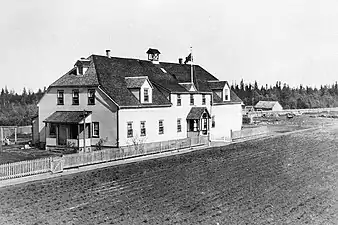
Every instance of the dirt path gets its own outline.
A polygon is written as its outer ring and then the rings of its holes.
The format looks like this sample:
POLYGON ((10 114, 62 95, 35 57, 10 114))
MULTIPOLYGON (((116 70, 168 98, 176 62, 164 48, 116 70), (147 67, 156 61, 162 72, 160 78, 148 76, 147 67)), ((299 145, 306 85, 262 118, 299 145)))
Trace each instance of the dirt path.
POLYGON ((338 224, 337 196, 338 172, 338 126, 256 140, 164 158, 80 173, 58 178, 4 188, 0 188, 0 224, 218 224, 338 224))

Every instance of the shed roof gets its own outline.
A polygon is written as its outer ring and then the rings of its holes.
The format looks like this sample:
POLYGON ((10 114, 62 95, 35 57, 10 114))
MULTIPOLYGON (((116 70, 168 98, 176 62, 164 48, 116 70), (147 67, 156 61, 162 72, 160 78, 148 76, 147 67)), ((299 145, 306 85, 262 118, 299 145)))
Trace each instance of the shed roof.
POLYGON ((45 122, 52 123, 58 123, 73 124, 77 124, 83 120, 85 118, 91 114, 91 111, 56 111, 43 121, 45 122))

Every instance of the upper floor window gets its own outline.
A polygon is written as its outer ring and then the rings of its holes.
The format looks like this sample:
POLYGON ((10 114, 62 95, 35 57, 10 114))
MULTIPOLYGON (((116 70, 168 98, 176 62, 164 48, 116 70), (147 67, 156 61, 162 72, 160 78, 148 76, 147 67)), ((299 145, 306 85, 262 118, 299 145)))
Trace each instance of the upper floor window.
POLYGON ((190 94, 190 105, 194 105, 194 95, 192 94, 190 94))
POLYGON ((181 132, 182 129, 180 128, 182 128, 181 123, 181 119, 177 119, 177 132, 181 132))
POLYGON ((75 105, 79 105, 79 90, 73 90, 72 99, 72 104, 75 105))
POLYGON ((225 94, 224 98, 226 98, 223 100, 227 101, 230 100, 229 97, 229 90, 227 89, 225 89, 225 94))
POLYGON ((88 105, 95 105, 95 89, 89 89, 88 92, 88 105))
POLYGON ((64 105, 64 91, 62 90, 58 90, 57 93, 57 105, 64 105))
POLYGON ((159 134, 163 134, 164 132, 164 127, 163 120, 159 120, 159 134))
POLYGON ((146 136, 146 132, 145 121, 141 121, 140 123, 141 127, 141 130, 140 135, 142 136, 146 136))
POLYGON ((213 117, 210 119, 212 119, 211 126, 213 129, 215 126, 215 116, 211 116, 213 117))
POLYGON ((93 122, 93 135, 91 136, 95 137, 99 137, 99 122, 93 122))
POLYGON ((132 122, 127 122, 127 136, 128 138, 133 137, 133 131, 132 122))
POLYGON ((181 106, 181 95, 179 94, 177 94, 177 106, 181 106))
POLYGON ((149 102, 149 89, 148 88, 144 88, 144 102, 147 102, 145 103, 149 102))
POLYGON ((206 95, 204 94, 202 94, 202 105, 206 105, 206 95))

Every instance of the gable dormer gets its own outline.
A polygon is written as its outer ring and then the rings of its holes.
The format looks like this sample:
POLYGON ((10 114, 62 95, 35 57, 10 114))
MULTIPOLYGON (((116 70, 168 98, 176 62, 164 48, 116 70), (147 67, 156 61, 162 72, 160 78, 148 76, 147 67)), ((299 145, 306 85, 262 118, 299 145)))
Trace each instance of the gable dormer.
POLYGON ((212 92, 214 96, 222 101, 230 101, 230 88, 227 82, 225 81, 221 81, 215 80, 217 81, 208 81, 208 85, 212 91, 212 92))
POLYGON ((186 83, 179 83, 179 85, 183 86, 187 91, 192 92, 196 92, 197 90, 194 84, 190 82, 186 83))
POLYGON ((85 73, 88 69, 90 65, 90 60, 83 58, 82 58, 76 62, 74 66, 76 69, 76 75, 84 75, 85 73))
POLYGON ((125 79, 127 87, 136 98, 143 104, 152 103, 152 99, 153 87, 149 80, 147 76, 143 76, 141 77, 125 77, 125 79))
POLYGON ((159 63, 159 55, 161 54, 158 49, 155 49, 149 48, 146 53, 148 54, 148 60, 149 60, 154 63, 157 64, 159 63))

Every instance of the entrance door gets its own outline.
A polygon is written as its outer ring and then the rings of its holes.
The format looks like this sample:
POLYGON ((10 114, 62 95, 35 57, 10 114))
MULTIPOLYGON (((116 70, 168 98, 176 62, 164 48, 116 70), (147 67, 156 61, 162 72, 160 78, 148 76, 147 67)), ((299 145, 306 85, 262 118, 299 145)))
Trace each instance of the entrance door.
POLYGON ((58 143, 56 144, 61 145, 66 145, 67 141, 67 132, 68 134, 67 126, 65 125, 59 125, 58 128, 58 139, 57 137, 58 143))

